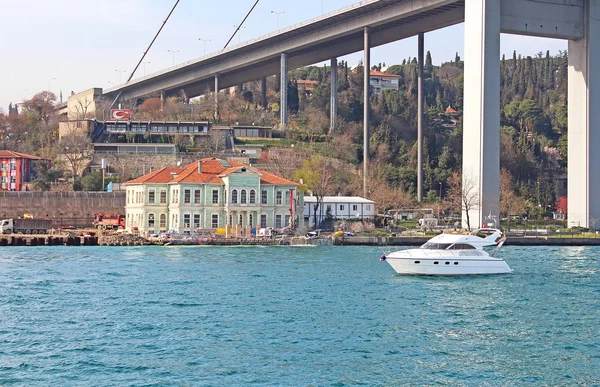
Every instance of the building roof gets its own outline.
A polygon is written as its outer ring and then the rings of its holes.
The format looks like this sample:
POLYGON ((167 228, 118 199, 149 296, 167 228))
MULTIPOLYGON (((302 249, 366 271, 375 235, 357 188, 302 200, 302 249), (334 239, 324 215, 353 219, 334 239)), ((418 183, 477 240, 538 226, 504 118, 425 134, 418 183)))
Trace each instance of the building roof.
POLYGON ((371 76, 386 77, 391 77, 400 78, 400 76, 395 74, 387 73, 379 71, 373 70, 371 70, 370 73, 371 76))
MULTIPOLYGON (((323 196, 323 203, 340 203, 363 204, 375 204, 375 202, 371 200, 365 199, 361 197, 355 196, 323 196)), ((304 204, 311 203, 317 203, 317 196, 304 196, 304 204)))
POLYGON ((314 80, 307 80, 299 79, 295 81, 299 84, 304 84, 315 85, 319 83, 318 81, 314 80))
POLYGON ((26 154, 12 151, 8 150, 0 150, 0 158, 18 158, 34 160, 49 160, 47 159, 36 156, 26 154))
POLYGON ((205 158, 181 168, 164 168, 124 183, 128 185, 141 184, 224 184, 222 178, 234 173, 243 168, 251 170, 259 175, 261 184, 284 185, 298 186, 299 184, 262 170, 233 161, 230 162, 225 160, 214 158, 205 158), (201 173, 198 173, 199 168, 199 163, 201 163, 201 173))
POLYGON ((450 106, 448 106, 448 107, 445 111, 446 114, 455 114, 458 112, 450 106))

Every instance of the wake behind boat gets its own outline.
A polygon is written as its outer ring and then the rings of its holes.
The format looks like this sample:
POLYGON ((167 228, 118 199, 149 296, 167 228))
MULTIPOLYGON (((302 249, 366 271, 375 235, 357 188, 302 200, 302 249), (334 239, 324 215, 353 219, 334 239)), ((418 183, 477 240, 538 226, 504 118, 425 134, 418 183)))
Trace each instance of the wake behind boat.
POLYGON ((505 241, 505 237, 499 229, 484 228, 475 231, 470 234, 455 234, 451 233, 438 235, 428 241, 419 248, 395 251, 382 255, 381 260, 386 260, 398 274, 407 275, 421 275, 444 276, 511 273, 512 270, 503 259, 495 258, 496 254, 505 241), (497 246, 490 255, 484 247, 497 246))

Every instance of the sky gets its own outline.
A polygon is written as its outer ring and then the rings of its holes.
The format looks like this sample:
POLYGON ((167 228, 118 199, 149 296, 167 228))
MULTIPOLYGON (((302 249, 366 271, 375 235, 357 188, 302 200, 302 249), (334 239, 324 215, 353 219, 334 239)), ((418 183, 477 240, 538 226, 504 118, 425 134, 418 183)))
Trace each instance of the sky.
MULTIPOLYGON (((58 95, 62 91, 65 100, 71 91, 79 92, 93 87, 110 88, 126 80, 174 4, 176 0, 0 0, 0 30, 2 53, 0 57, 0 109, 7 113, 9 102, 16 103, 29 98, 39 91, 50 90, 58 95)), ((202 1, 198 0, 181 0, 178 6, 136 74, 142 76, 201 56, 222 49, 255 0, 202 1)), ((278 28, 283 28, 356 3, 356 0, 261 0, 231 44, 246 41, 274 31, 278 28), (272 11, 281 13, 278 18, 272 11)), ((425 50, 430 50, 434 64, 453 60, 457 51, 462 58, 464 30, 462 24, 425 34, 425 50)), ((553 55, 567 48, 567 41, 502 34, 501 53, 511 57, 513 50, 525 56, 548 50, 553 55)), ((417 56, 417 38, 413 37, 372 49, 372 63, 399 64, 404 58, 417 56)), ((340 58, 354 65, 362 59, 362 53, 340 58)))

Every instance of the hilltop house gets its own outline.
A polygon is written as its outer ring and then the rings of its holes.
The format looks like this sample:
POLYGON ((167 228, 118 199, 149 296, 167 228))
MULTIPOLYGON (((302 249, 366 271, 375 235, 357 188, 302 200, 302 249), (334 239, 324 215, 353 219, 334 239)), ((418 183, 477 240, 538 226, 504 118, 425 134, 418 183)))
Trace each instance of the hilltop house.
POLYGON ((143 232, 151 233, 171 230, 182 233, 191 232, 197 229, 212 229, 223 228, 227 225, 234 227, 239 226, 243 229, 272 227, 278 229, 295 225, 298 217, 296 208, 303 208, 303 195, 297 190, 298 184, 272 174, 241 163, 213 158, 205 158, 182 168, 164 168, 125 183, 127 193, 125 210, 127 228, 131 230, 135 228, 143 232))
POLYGON ((400 76, 375 70, 370 70, 370 85, 374 96, 375 95, 380 95, 383 91, 388 90, 399 90, 399 84, 400 76))

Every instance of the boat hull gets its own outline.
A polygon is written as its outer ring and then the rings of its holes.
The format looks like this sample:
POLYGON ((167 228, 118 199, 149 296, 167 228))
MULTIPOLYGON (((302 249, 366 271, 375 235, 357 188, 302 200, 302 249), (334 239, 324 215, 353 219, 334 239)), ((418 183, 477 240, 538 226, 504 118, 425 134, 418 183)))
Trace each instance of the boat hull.
POLYGON ((505 274, 513 272, 504 260, 492 258, 472 259, 458 259, 455 257, 450 257, 446 258, 442 257, 436 259, 411 257, 409 258, 399 258, 389 257, 385 259, 391 267, 400 275, 416 275, 439 276, 481 275, 494 274, 505 274))

